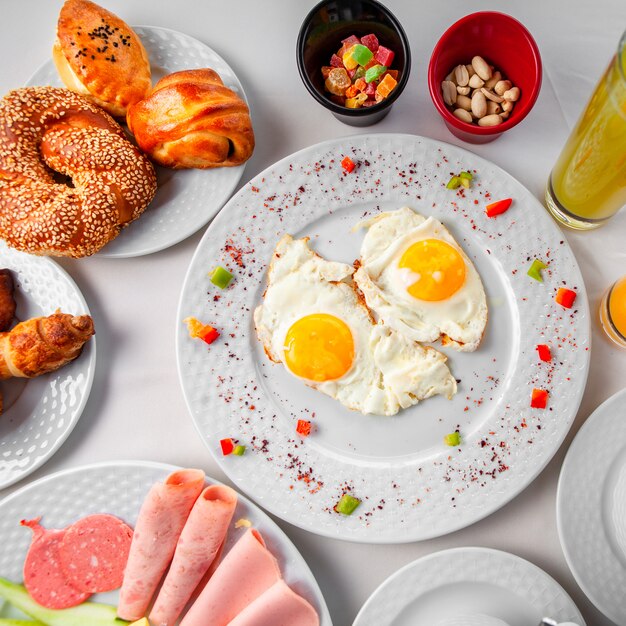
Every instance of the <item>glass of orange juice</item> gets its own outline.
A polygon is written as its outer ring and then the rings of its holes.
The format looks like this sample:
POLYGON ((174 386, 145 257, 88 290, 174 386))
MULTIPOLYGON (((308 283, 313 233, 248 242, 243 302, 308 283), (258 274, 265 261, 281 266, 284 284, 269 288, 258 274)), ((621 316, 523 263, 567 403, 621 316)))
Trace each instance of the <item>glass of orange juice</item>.
POLYGON ((602 326, 609 337, 617 344, 622 347, 626 348, 626 276, 612 285, 603 298, 600 308, 600 318, 602 326))
POLYGON ((583 230, 595 228, 603 224, 626 204, 626 33, 624 33, 615 56, 597 86, 591 98, 562 151, 548 181, 546 192, 546 204, 553 216, 564 225, 583 230))

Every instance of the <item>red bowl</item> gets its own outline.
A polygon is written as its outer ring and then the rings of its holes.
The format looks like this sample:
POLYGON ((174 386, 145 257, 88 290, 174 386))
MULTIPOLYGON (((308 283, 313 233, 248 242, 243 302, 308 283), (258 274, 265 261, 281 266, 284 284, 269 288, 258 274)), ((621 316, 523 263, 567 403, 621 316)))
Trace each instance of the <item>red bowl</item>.
POLYGON ((485 11, 467 15, 452 25, 439 40, 432 53, 428 70, 429 89, 433 102, 450 131, 459 138, 470 143, 485 143, 491 141, 523 120, 532 108, 540 91, 542 79, 542 64, 537 44, 529 32, 518 20, 504 13, 485 11), (468 64, 475 55, 481 56, 505 77, 521 90, 521 95, 508 119, 495 127, 484 127, 464 122, 454 116, 443 100, 441 83, 454 67, 460 64, 468 64))

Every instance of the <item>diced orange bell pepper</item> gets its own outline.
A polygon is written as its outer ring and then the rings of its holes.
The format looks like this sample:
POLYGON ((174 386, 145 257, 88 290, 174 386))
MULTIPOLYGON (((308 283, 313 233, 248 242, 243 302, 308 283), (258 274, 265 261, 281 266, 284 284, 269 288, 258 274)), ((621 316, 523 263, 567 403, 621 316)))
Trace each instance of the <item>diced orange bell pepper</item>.
POLYGON ((549 395, 547 391, 542 389, 538 389, 534 388, 532 392, 531 401, 531 407, 539 409, 545 409, 547 405, 548 395, 549 395))

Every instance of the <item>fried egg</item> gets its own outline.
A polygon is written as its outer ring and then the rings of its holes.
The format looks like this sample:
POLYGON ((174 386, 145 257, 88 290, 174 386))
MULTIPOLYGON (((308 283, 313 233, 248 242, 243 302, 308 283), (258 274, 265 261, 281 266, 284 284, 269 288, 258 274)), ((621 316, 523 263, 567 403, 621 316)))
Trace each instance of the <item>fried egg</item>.
POLYGON ((395 211, 382 213, 357 225, 368 229, 361 248, 361 256, 354 279, 364 296, 367 305, 381 321, 412 341, 433 342, 441 337, 442 343, 461 351, 473 351, 478 348, 484 332, 488 316, 486 297, 480 277, 473 264, 442 223, 432 217, 426 218, 405 207, 395 211))
POLYGON ((456 382, 447 367, 445 355, 432 348, 421 346, 387 326, 375 323, 357 291, 352 278, 354 271, 352 266, 323 259, 309 248, 307 238, 296 239, 286 234, 277 245, 269 267, 267 288, 262 302, 253 313, 258 337, 270 359, 282 365, 295 377, 307 385, 334 398, 347 407, 365 414, 393 415, 425 398, 438 394, 451 398, 456 391, 456 382))

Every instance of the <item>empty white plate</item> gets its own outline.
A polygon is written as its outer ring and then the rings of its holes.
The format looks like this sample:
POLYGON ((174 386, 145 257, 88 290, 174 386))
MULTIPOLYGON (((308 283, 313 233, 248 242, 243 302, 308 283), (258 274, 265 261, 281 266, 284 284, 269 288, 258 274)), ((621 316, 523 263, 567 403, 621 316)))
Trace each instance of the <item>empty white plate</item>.
POLYGON ((617 624, 626 624, 626 388, 604 402, 587 420, 572 443, 562 467, 557 494, 557 522, 560 539, 567 562, 580 587, 598 609, 617 624))
POLYGON ((582 616, 569 596, 557 582, 537 566, 517 556, 492 549, 470 547, 440 551, 412 562, 389 577, 368 599, 357 616, 353 626, 450 626, 454 624, 492 626, 504 624, 510 626, 535 626, 547 615, 559 622, 570 621, 585 626, 582 616), (469 620, 478 620, 482 615, 483 622, 469 620))

